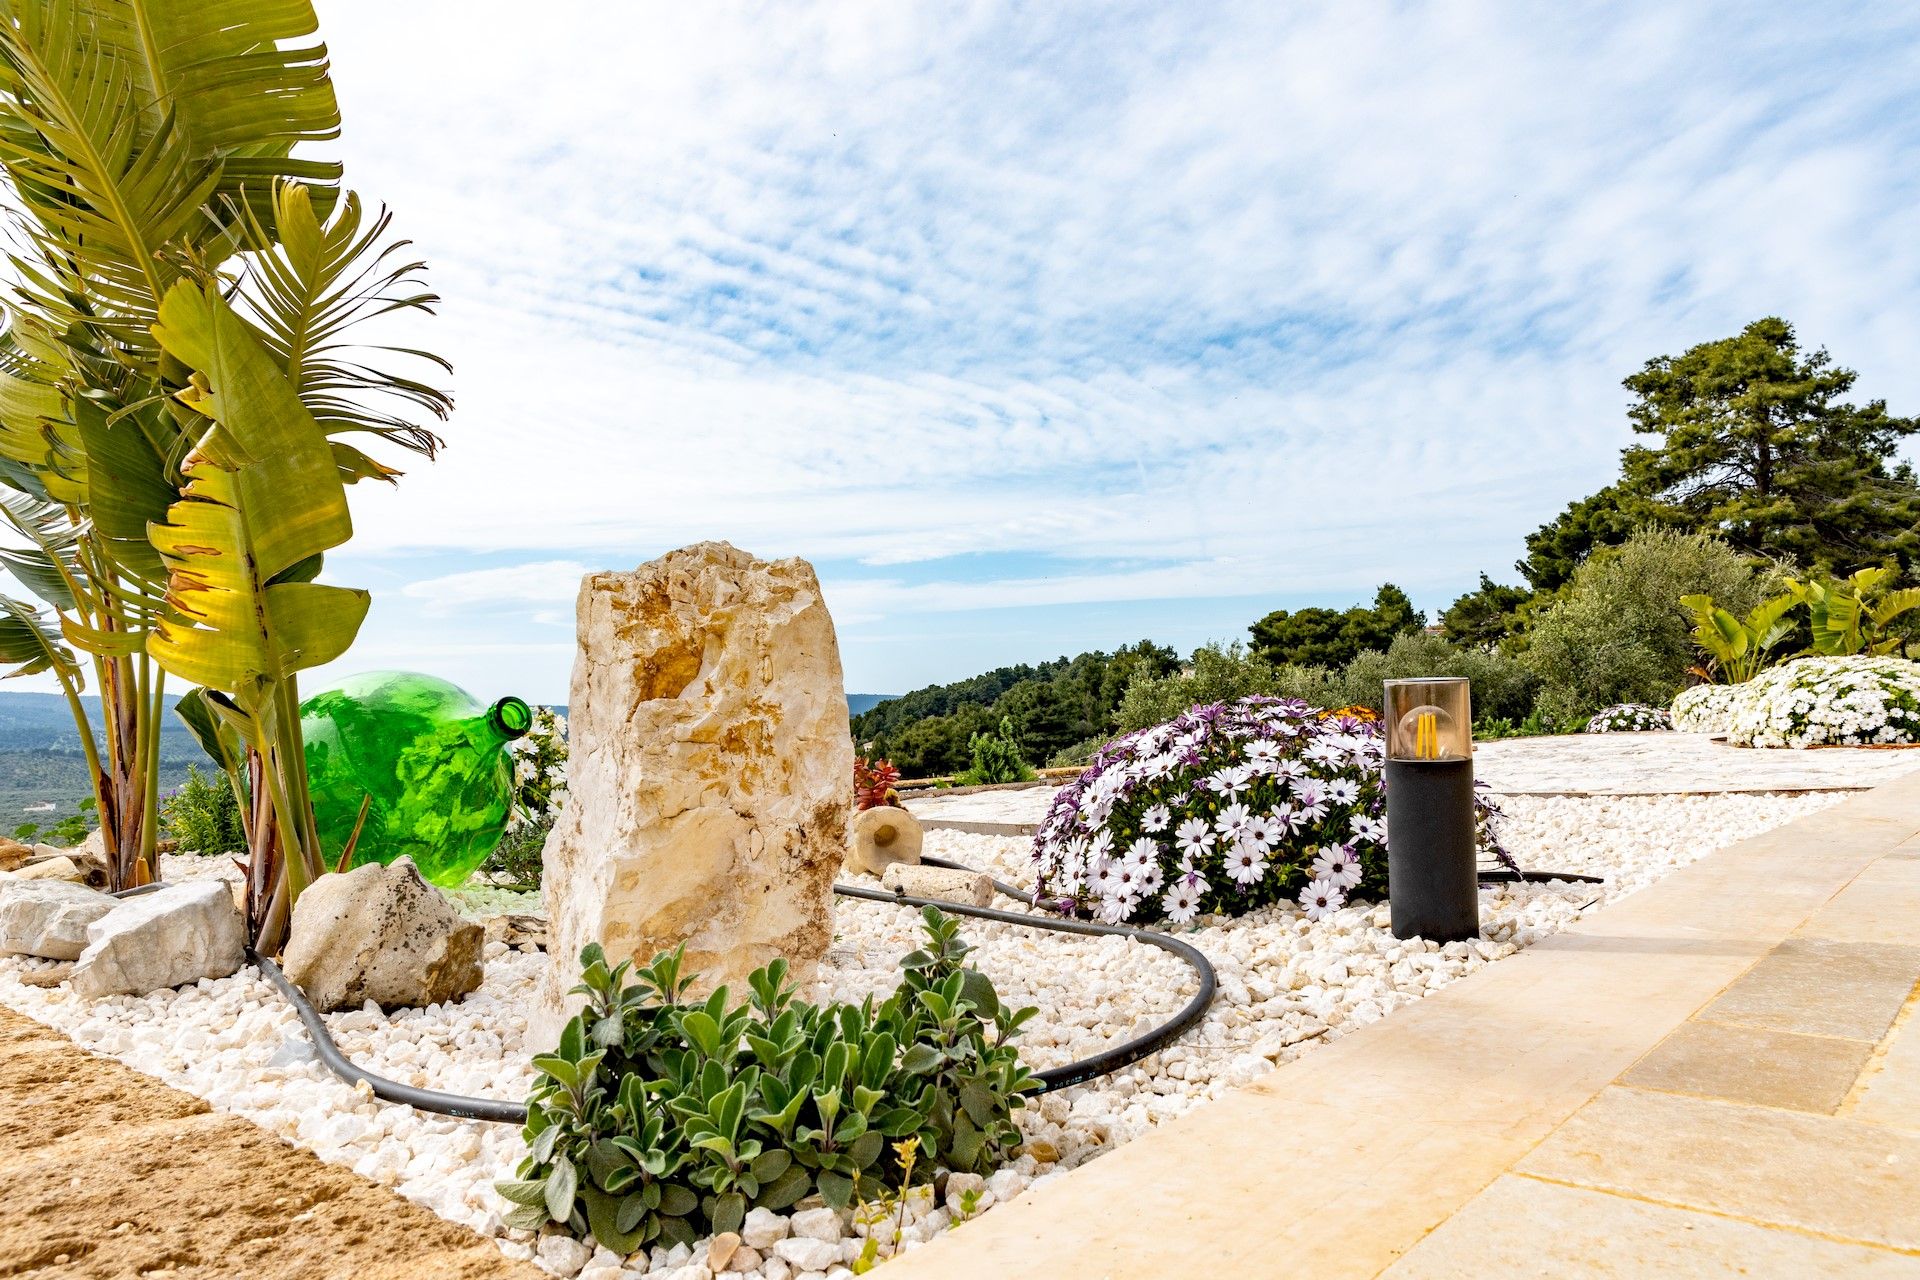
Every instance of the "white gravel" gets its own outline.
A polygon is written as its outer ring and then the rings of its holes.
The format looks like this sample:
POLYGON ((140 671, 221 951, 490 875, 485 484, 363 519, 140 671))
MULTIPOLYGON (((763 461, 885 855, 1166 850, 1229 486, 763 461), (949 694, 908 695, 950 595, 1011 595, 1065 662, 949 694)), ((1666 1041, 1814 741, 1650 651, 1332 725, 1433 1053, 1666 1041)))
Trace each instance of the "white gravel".
MULTIPOLYGON (((1289 905, 1234 919, 1206 917, 1182 933, 1215 963, 1220 993, 1202 1024, 1172 1047, 1111 1078, 1044 1096, 1024 1113, 1030 1153, 985 1185, 975 1209, 1018 1195, 1035 1176, 1071 1167, 1547 935, 1710 851, 1838 802, 1839 794, 1504 799, 1506 840, 1524 867, 1606 875, 1608 884, 1511 885, 1482 891, 1483 941, 1439 947, 1392 938, 1383 906, 1360 904, 1313 923, 1289 905)), ((386 1107, 337 1081, 314 1059, 292 1013, 253 970, 193 987, 84 1005, 67 986, 32 988, 20 979, 48 962, 0 958, 0 1002, 65 1032, 82 1046, 114 1057, 366 1176, 449 1218, 497 1238, 504 1251, 586 1280, 645 1274, 709 1280, 706 1245, 626 1261, 503 1230, 493 1180, 507 1175, 524 1151, 516 1129, 386 1107)), ((1031 1064, 1041 1069, 1084 1056, 1157 1023, 1179 1008, 1194 989, 1184 963, 1157 948, 969 920, 963 931, 1005 999, 1042 1009, 1023 1038, 1031 1064)), ((415 1085, 500 1098, 522 1099, 531 1083, 524 1015, 542 957, 489 943, 484 986, 460 1004, 384 1015, 372 1008, 328 1017, 341 1048, 366 1069, 415 1085)), ((849 998, 892 987, 898 958, 918 943, 915 912, 842 898, 820 993, 849 998)), ((819 1280, 857 1257, 867 1225, 807 1221, 815 1236, 784 1237, 787 1219, 767 1214, 732 1261, 735 1274, 772 1280, 819 1280)), ((1026 883, 1027 839, 930 831, 926 851, 1026 883)), ((934 1206, 930 1192, 914 1197, 905 1216, 905 1248, 949 1225, 961 1204, 934 1206)), ((538 899, 492 889, 459 894, 470 913, 532 910, 538 899)), ((225 860, 168 857, 162 873, 171 880, 231 874, 225 860)), ((892 1221, 872 1227, 891 1251, 892 1221)))

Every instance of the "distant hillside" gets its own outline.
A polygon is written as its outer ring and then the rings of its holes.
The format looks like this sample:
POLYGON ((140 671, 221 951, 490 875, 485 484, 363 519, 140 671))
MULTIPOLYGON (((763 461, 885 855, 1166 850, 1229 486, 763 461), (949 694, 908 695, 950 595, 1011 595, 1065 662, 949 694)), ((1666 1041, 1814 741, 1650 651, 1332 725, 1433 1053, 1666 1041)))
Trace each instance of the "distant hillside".
MULTIPOLYGON (((0 692, 0 752, 43 751, 80 753, 80 739, 64 696, 52 693, 0 692)), ((167 696, 160 738, 162 760, 210 764, 197 742, 172 710, 178 697, 167 696)), ((102 731, 103 722, 99 698, 87 695, 82 700, 97 735, 102 731)))
POLYGON ((894 698, 899 695, 887 694, 851 693, 846 694, 850 715, 858 715, 871 709, 880 703, 894 698))

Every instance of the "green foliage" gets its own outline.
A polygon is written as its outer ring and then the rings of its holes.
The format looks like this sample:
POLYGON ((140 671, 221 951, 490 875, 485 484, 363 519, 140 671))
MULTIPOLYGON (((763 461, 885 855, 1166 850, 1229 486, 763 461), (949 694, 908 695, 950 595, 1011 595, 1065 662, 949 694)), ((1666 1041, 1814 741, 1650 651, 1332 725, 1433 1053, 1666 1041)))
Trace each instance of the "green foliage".
POLYGON ((1920 606, 1920 588, 1889 589, 1894 576, 1888 568, 1862 568, 1843 580, 1820 574, 1803 581, 1789 580, 1790 601, 1806 609, 1811 637, 1810 653, 1823 656, 1884 655, 1900 651, 1908 638, 1892 624, 1920 606))
POLYGON ((812 1193, 841 1208, 914 1176, 914 1150, 932 1157, 924 1170, 989 1171, 1009 1158, 1021 1139, 1011 1117, 1035 1082, 1010 1042, 1036 1009, 1005 1009, 985 975, 964 965, 968 949, 951 920, 930 906, 923 913, 928 943, 904 958, 902 983, 886 1001, 818 1006, 795 1000, 781 959, 749 976, 750 999, 738 1005, 723 986, 702 1003, 688 1000, 682 949, 658 956, 626 985, 629 963, 610 968, 597 944, 582 953, 584 1009, 566 1026, 556 1052, 532 1060, 540 1078, 529 1100, 528 1157, 499 1192, 515 1206, 507 1225, 535 1231, 553 1221, 618 1253, 737 1229, 750 1207, 784 1209, 812 1193))
POLYGON ((1464 647, 1490 647, 1507 638, 1519 625, 1518 611, 1534 594, 1525 588, 1499 585, 1483 572, 1476 589, 1459 597, 1440 615, 1445 635, 1449 641, 1464 647))
POLYGON ((1335 667, 1342 666, 1364 651, 1385 649, 1397 635, 1420 630, 1425 624, 1425 615, 1414 609, 1409 598, 1396 586, 1389 582, 1378 589, 1372 608, 1357 605, 1341 612, 1316 606, 1293 612, 1275 610, 1250 626, 1253 651, 1272 664, 1335 667))
POLYGON ((1339 670, 1289 664, 1276 666, 1236 645, 1211 645, 1196 651, 1188 671, 1162 677, 1138 679, 1123 699, 1118 718, 1123 733, 1172 720, 1193 706, 1259 694, 1301 699, 1320 709, 1362 705, 1380 711, 1385 680, 1429 676, 1464 676, 1471 681, 1476 715, 1522 719, 1531 709, 1536 680, 1523 664, 1502 653, 1457 647, 1441 637, 1415 632, 1398 635, 1384 651, 1361 652, 1339 670))
POLYGON ((1004 718, 1012 721, 1024 760, 1045 760, 1088 739, 1109 735, 1115 708, 1137 670, 1161 674, 1177 667, 1177 655, 1170 649, 1145 640, 1110 653, 1096 651, 1039 664, 1005 667, 962 681, 920 689, 879 704, 852 719, 853 738, 865 755, 889 758, 906 777, 920 778, 957 773, 971 764, 970 740, 977 734, 993 732, 1004 718))
POLYGON ((1002 718, 997 732, 974 734, 969 741, 971 766, 955 780, 961 785, 980 785, 1028 781, 1037 775, 1025 762, 1010 718, 1002 718))
POLYGON ((542 856, 545 843, 556 821, 557 815, 549 813, 537 818, 511 824, 498 844, 481 867, 482 878, 520 891, 540 888, 543 872, 542 856))
POLYGON ((210 779, 195 766, 189 765, 187 781, 163 800, 161 817, 164 832, 178 842, 181 851, 212 855, 244 851, 248 846, 241 819, 239 802, 225 777, 210 779))
POLYGON ((1636 703, 1665 706, 1686 682, 1694 650, 1688 611, 1678 603, 1683 596, 1702 594, 1724 603, 1730 612, 1743 612, 1759 602, 1764 583, 1753 562, 1723 541, 1706 535, 1648 528, 1620 547, 1595 554, 1578 569, 1562 597, 1545 610, 1533 627, 1522 661, 1542 682, 1537 704, 1555 721, 1568 722, 1613 704, 1636 703))
POLYGON ((1889 415, 1883 400, 1857 405, 1842 400, 1858 379, 1853 370, 1837 367, 1824 349, 1803 354, 1790 324, 1769 316, 1748 325, 1736 336, 1696 345, 1678 357, 1658 356, 1624 382, 1637 399, 1628 412, 1634 431, 1652 441, 1625 449, 1620 481, 1581 501, 1527 539, 1528 557, 1519 566, 1536 588, 1551 589, 1571 580, 1575 566, 1598 547, 1623 544, 1637 528, 1653 526, 1715 534, 1749 555, 1823 567, 1889 560, 1910 569, 1920 549, 1920 484, 1896 455, 1901 442, 1920 429, 1920 420, 1889 415))
POLYGON ((1787 615, 1801 602, 1792 594, 1773 597, 1756 604, 1743 619, 1715 605, 1710 595, 1694 594, 1681 597, 1679 602, 1693 617, 1692 639, 1706 659, 1706 668, 1694 667, 1693 673, 1729 683, 1744 683, 1768 665, 1770 654, 1793 634, 1794 625, 1787 615))

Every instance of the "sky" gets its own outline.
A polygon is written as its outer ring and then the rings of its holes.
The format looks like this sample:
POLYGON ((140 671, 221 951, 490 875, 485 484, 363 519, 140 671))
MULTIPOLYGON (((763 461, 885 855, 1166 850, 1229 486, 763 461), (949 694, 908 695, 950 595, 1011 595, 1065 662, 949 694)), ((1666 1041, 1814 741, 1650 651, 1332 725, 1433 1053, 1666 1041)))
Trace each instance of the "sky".
POLYGON ((330 557, 328 578, 375 593, 358 645, 333 672, 395 666, 446 675, 481 695, 566 699, 578 578, 707 538, 815 564, 836 621, 849 690, 887 692, 1147 637, 1181 648, 1236 636, 1270 608, 1361 602, 1389 578, 1434 612, 1488 571, 1512 581, 1524 534, 1611 478, 1629 433, 1620 379, 1645 362, 1777 313, 1861 374, 1859 394, 1920 414, 1920 9, 1905 5, 1633 3, 1045 4, 490 4, 318 2, 343 114, 347 184, 390 209, 445 302, 411 337, 454 362, 455 409, 439 461, 407 460, 398 486, 356 485, 354 542, 330 557))

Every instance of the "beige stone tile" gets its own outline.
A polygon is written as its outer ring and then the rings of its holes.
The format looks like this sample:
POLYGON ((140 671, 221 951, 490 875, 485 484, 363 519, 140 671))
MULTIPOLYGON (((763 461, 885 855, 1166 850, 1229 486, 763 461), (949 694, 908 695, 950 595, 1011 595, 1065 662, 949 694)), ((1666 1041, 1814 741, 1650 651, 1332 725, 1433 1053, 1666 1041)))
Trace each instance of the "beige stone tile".
POLYGON ((1907 1250, 1920 1250, 1920 1136, 1849 1120, 1615 1087, 1605 1091, 1517 1165, 1515 1171, 1643 1198, 1907 1250))
POLYGON ((1880 1040, 1920 979, 1920 947, 1795 937, 1784 941, 1737 980, 1698 1016, 1703 1019, 1816 1035, 1828 1035, 1873 1042, 1880 1040))
POLYGON ((1645 1088, 1832 1115, 1845 1099, 1874 1047, 1869 1042, 1808 1036, 1762 1028, 1696 1021, 1683 1024, 1621 1078, 1623 1083, 1645 1088))
POLYGON ((1721 1280, 1736 1277, 1920 1277, 1920 1257, 1532 1179, 1510 1175, 1501 1178, 1383 1273, 1383 1280, 1499 1280, 1522 1277, 1659 1277, 1663 1280, 1721 1280))
POLYGON ((1841 1109, 1841 1114, 1854 1120, 1920 1132, 1920 996, 1905 1008, 1890 1037, 1870 1060, 1852 1098, 1841 1109))
POLYGON ((1920 777, 1900 781, 1696 862, 1513 958, 1499 962, 1394 1015, 1314 1051, 1243 1090, 1211 1103, 888 1264, 889 1280, 977 1280, 980 1276, 1144 1278, 1190 1276, 1203 1256, 1212 1275, 1372 1277, 1478 1194, 1876 860, 1920 828, 1920 777))
POLYGON ((1912 945, 1920 928, 1920 858, 1895 857, 1891 854, 1869 866, 1797 930, 1795 936, 1842 941, 1912 945))

